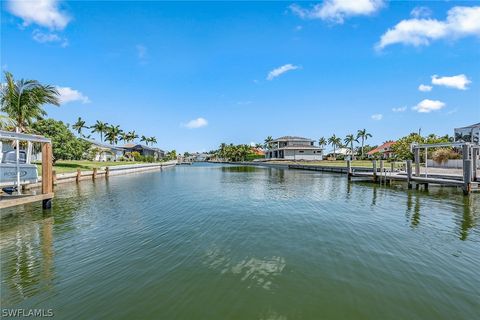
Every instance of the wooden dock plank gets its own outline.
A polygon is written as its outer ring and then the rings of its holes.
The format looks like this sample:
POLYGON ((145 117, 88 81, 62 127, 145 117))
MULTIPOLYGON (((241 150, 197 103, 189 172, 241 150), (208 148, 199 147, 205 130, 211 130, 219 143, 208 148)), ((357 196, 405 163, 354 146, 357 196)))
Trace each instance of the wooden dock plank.
POLYGON ((30 195, 26 195, 17 197, 15 196, 11 196, 12 198, 9 199, 10 196, 2 196, 0 198, 0 209, 2 209, 14 206, 21 205, 53 198, 54 197, 54 193, 46 193, 48 194, 30 195))

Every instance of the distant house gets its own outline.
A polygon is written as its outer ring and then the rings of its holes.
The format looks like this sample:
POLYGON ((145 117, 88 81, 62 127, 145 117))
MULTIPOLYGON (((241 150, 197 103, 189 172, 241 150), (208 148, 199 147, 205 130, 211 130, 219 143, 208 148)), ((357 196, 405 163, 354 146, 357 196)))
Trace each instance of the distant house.
POLYGON ((340 155, 345 157, 349 157, 352 155, 352 151, 348 148, 338 148, 334 150, 336 151, 331 150, 327 155, 329 157, 336 157, 340 155))
POLYGON ((128 143, 130 144, 126 144, 121 147, 124 151, 124 153, 128 153, 137 152, 141 155, 146 157, 148 156, 152 156, 156 161, 165 157, 165 152, 159 148, 155 148, 144 145, 138 144, 128 143))
POLYGON ((367 156, 370 158, 374 157, 378 153, 382 159, 387 159, 392 158, 394 154, 392 148, 392 146, 397 142, 393 141, 387 141, 381 145, 376 148, 371 150, 372 151, 367 152, 367 156))
POLYGON ((480 143, 480 123, 477 123, 470 126, 458 128, 455 128, 454 131, 455 141, 458 142, 468 142, 473 143, 479 145, 480 143))
POLYGON ((269 149, 265 153, 265 159, 286 160, 323 160, 323 150, 318 146, 314 146, 314 140, 309 139, 301 137, 289 136, 284 136, 271 141, 269 149))
POLYGON ((83 139, 91 144, 88 152, 93 155, 92 160, 104 162, 109 161, 118 161, 123 155, 124 150, 120 147, 115 146, 88 139, 83 139))
POLYGON ((265 151, 263 149, 255 147, 252 147, 251 150, 252 153, 258 156, 263 156, 265 155, 265 151))

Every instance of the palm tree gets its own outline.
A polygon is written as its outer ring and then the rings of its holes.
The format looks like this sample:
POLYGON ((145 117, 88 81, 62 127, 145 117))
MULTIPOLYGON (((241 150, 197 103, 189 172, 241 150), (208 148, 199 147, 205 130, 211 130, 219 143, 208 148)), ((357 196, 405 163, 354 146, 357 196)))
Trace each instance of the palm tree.
POLYGON ((0 130, 9 130, 13 129, 14 126, 15 128, 15 123, 11 118, 6 115, 0 114, 0 130))
POLYGON ((83 128, 87 128, 89 127, 85 125, 86 122, 80 117, 78 117, 78 119, 72 126, 73 129, 77 131, 77 133, 81 136, 83 136, 81 132, 83 128))
POLYGON ((358 138, 352 134, 348 134, 344 140, 344 142, 347 146, 350 145, 351 154, 352 158, 352 160, 356 160, 354 158, 354 156, 353 142, 358 142, 358 138))
POLYGON ((125 141, 129 142, 132 142, 133 141, 139 137, 134 130, 132 131, 131 131, 127 133, 127 138, 126 136, 127 140, 125 141))
POLYGON ((150 142, 149 138, 143 135, 142 135, 140 139, 140 142, 143 142, 148 146, 149 141, 150 142))
POLYGON ((358 130, 357 133, 357 139, 360 138, 361 138, 361 156, 363 159, 364 155, 364 142, 370 137, 372 137, 372 135, 365 130, 367 129, 362 129, 364 130, 358 130))
POLYGON ((334 158, 336 161, 336 148, 340 146, 341 146, 341 138, 337 137, 334 133, 329 139, 328 137, 328 142, 333 148, 334 158))
POLYGON ((98 133, 100 134, 101 142, 103 142, 103 135, 107 132, 108 124, 101 121, 97 120, 95 124, 89 128, 93 129, 92 132, 93 133, 98 133))
POLYGON ((124 142, 128 142, 128 133, 123 131, 119 134, 119 139, 124 142))
POLYGON ((322 150, 324 149, 324 148, 327 144, 327 140, 323 137, 319 138, 319 139, 318 143, 322 150))
POLYGON ((60 105, 59 98, 59 93, 55 87, 48 85, 43 85, 35 80, 22 80, 15 81, 11 73, 5 72, 6 83, 1 86, 1 96, 0 100, 1 106, 1 111, 6 113, 14 122, 15 126, 22 132, 27 130, 34 120, 42 119, 47 113, 43 110, 42 105, 45 104, 60 105))
POLYGON ((271 147, 271 144, 273 140, 274 139, 270 136, 269 136, 264 140, 265 144, 265 148, 268 149, 272 148, 271 147))
POLYGON ((157 143, 156 137, 154 136, 148 138, 150 143, 153 145, 157 143))
POLYGON ((110 144, 116 145, 118 142, 118 140, 123 131, 121 130, 119 125, 111 125, 107 128, 106 135, 106 140, 110 142, 110 144))

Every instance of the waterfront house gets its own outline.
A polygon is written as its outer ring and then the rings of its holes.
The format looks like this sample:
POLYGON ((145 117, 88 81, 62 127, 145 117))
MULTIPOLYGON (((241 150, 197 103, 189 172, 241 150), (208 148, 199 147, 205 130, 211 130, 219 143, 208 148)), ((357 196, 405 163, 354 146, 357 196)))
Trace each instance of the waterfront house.
POLYGON ((465 127, 457 128, 454 129, 455 142, 468 142, 476 144, 480 144, 480 123, 477 123, 470 126, 465 127))
POLYGON ((395 141, 388 141, 375 148, 368 152, 367 151, 367 156, 370 158, 374 158, 377 154, 382 159, 388 159, 393 157, 394 155, 394 151, 393 153, 392 147, 395 143, 395 141))
POLYGON ((161 150, 161 149, 139 144, 129 143, 130 144, 126 144, 121 147, 123 149, 125 154, 128 153, 137 152, 141 155, 145 157, 152 156, 156 161, 165 157, 165 151, 161 150))
POLYGON ((124 150, 120 147, 115 146, 103 143, 93 140, 82 138, 83 140, 88 142, 91 144, 88 153, 90 154, 93 161, 99 161, 103 162, 110 161, 118 161, 123 155, 124 150))
POLYGON ((342 148, 336 148, 335 151, 333 150, 330 151, 327 155, 328 158, 336 158, 340 156, 342 156, 346 159, 351 157, 352 153, 352 151, 348 148, 340 147, 342 148))
POLYGON ((265 153, 265 158, 271 160, 323 160, 323 150, 319 146, 315 146, 313 140, 307 138, 291 136, 285 136, 276 139, 270 142, 268 150, 265 153))

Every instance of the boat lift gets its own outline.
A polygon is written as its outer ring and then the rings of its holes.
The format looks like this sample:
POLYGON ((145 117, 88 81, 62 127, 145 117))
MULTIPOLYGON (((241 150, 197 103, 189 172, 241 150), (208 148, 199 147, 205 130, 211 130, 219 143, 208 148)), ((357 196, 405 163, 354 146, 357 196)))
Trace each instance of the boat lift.
POLYGON ((463 180, 465 185, 464 189, 471 189, 471 182, 478 181, 477 171, 480 152, 480 145, 469 142, 451 142, 449 143, 421 144, 413 143, 410 146, 411 151, 414 155, 415 169, 415 176, 420 177, 420 151, 424 148, 425 156, 425 178, 428 178, 428 148, 449 147, 462 148, 463 170, 463 180))
POLYGON ((51 140, 42 136, 0 130, 0 153, 1 157, 0 170, 0 186, 10 194, 4 195, 0 195, 0 209, 42 200, 43 209, 50 209, 53 197, 53 188, 52 145, 51 140), (33 143, 40 143, 42 152, 42 187, 41 194, 23 194, 21 185, 38 182, 38 172, 35 164, 31 164, 32 159, 33 143), (15 146, 15 154, 11 151, 7 152, 2 152, 4 141, 13 141, 15 146), (20 151, 20 142, 27 142, 27 149, 20 151))

